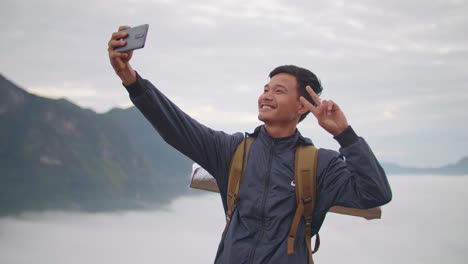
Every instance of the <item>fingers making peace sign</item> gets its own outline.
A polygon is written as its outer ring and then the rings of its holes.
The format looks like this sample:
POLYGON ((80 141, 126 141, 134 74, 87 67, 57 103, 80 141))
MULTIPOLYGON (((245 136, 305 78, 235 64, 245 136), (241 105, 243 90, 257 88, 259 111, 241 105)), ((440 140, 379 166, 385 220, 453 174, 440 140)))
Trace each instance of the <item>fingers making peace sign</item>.
POLYGON ((316 118, 320 126, 330 133, 334 136, 336 136, 340 134, 348 127, 348 123, 344 114, 336 103, 331 100, 325 100, 321 101, 318 96, 309 85, 305 88, 312 98, 316 105, 315 106, 311 103, 301 96, 300 100, 305 106, 316 118))

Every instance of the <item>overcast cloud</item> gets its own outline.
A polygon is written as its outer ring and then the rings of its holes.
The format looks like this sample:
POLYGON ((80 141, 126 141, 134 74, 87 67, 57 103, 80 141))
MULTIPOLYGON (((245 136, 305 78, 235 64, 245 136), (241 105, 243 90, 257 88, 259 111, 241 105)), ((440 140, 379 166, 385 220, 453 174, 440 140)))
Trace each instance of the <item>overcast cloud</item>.
MULTIPOLYGON (((468 153, 468 108, 467 104, 468 62, 468 1, 442 0, 420 1, 312 1, 234 0, 218 1, 144 0, 112 1, 94 0, 70 1, 48 0, 41 1, 5 0, 0 5, 2 43, 0 53, 0 73, 32 92, 51 97, 66 97, 81 106, 104 112, 113 107, 131 105, 127 95, 108 63, 107 42, 111 34, 121 24, 134 26, 145 23, 151 24, 145 48, 136 52, 132 64, 144 78, 149 79, 185 110, 204 123, 216 129, 228 131, 251 131, 259 123, 256 119, 256 100, 272 68, 284 64, 294 64, 308 68, 319 76, 325 89, 321 97, 334 99, 345 112, 350 123, 360 135, 364 136, 382 161, 394 161, 404 165, 437 166, 456 161, 468 153)), ((318 146, 334 148, 339 147, 325 132, 319 129, 311 116, 300 127, 303 134, 311 138, 318 146)))

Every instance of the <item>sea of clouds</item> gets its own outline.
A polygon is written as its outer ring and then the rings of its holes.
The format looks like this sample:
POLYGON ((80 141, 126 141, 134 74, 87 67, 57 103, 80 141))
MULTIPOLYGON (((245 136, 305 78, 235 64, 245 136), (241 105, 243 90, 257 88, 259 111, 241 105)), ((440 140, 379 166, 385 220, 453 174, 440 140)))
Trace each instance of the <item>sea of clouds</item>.
MULTIPOLYGON (((80 213, 58 212, 26 213, 19 216, 0 218, 0 263, 10 264, 43 263, 55 264, 108 263, 120 264, 131 263, 212 263, 224 225, 224 218, 221 204, 218 194, 205 194, 207 195, 183 197, 173 201, 165 210, 153 211, 128 211, 113 213, 80 213)), ((319 263, 463 263, 468 257, 468 229, 464 227, 468 221, 468 194, 465 190, 468 183, 468 177, 426 176, 390 176, 394 197, 393 202, 383 207, 383 219, 369 221, 353 217, 332 214, 328 215, 321 231, 322 246, 314 259, 319 263)))

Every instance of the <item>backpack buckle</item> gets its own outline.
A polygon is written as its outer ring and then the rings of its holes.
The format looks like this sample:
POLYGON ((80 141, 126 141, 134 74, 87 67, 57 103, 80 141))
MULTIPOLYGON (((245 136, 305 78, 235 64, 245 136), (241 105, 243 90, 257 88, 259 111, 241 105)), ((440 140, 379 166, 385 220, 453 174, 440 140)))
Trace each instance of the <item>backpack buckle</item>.
POLYGON ((312 222, 312 218, 314 217, 311 216, 304 216, 305 221, 305 225, 307 226, 311 226, 312 222))
POLYGON ((312 198, 310 197, 306 197, 301 199, 304 204, 308 204, 308 203, 312 202, 312 198))

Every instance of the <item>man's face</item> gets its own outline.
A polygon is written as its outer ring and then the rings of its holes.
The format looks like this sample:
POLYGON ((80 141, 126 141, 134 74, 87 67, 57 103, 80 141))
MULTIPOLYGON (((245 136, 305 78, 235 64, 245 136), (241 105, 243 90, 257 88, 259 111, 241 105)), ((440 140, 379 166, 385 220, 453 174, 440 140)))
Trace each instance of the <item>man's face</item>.
POLYGON ((298 84, 296 78, 292 75, 285 73, 281 73, 272 77, 269 82, 264 87, 263 93, 259 96, 258 103, 259 114, 257 118, 267 124, 287 124, 293 122, 297 122, 300 115, 301 102, 299 101, 297 88, 298 84))

